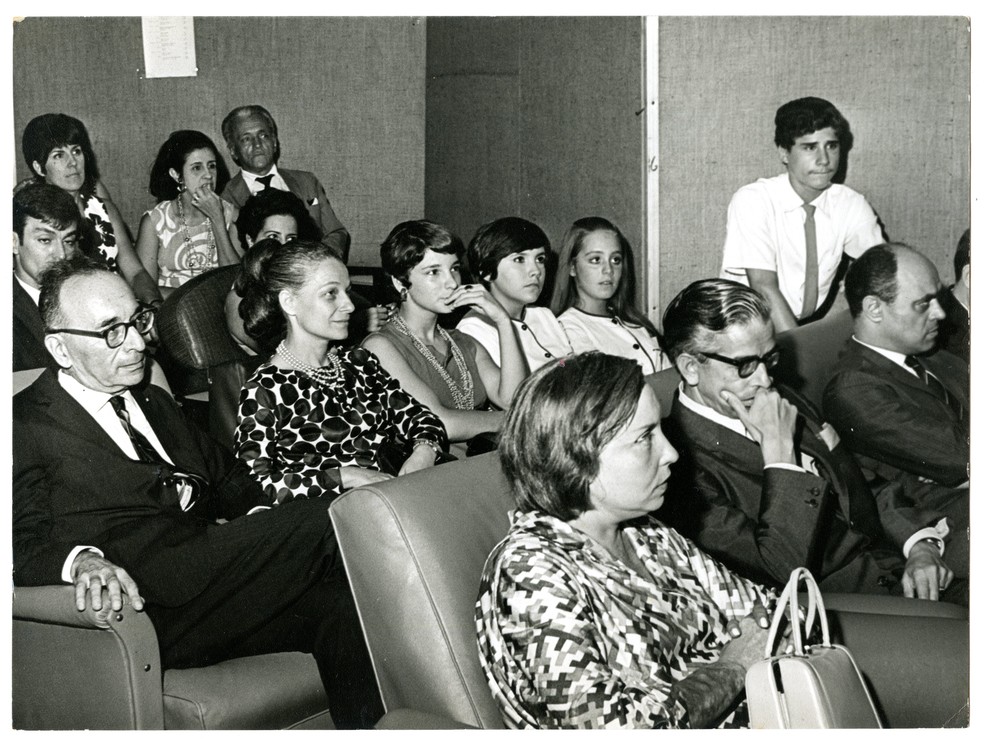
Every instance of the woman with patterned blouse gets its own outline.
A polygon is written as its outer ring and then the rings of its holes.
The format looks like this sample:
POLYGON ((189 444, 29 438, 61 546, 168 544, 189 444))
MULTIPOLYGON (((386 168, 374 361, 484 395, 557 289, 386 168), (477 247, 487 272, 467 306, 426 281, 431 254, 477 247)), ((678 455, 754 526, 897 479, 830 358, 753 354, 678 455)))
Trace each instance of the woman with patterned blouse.
POLYGON ((476 608, 480 660, 507 726, 515 728, 695 728, 747 726, 743 691, 746 668, 763 655, 775 593, 729 571, 679 534, 647 516, 661 505, 676 452, 661 433, 659 404, 634 360, 593 352, 560 359, 538 370, 519 390, 502 429, 499 448, 501 463, 518 505, 508 535, 491 553, 485 567, 476 608))
POLYGON ((22 148, 25 159, 36 180, 55 185, 71 194, 84 220, 83 244, 90 253, 99 255, 112 271, 120 273, 132 287, 138 299, 149 305, 160 302, 161 296, 156 285, 139 260, 120 211, 111 200, 101 181, 95 154, 85 125, 79 119, 60 113, 48 113, 34 118, 26 125, 22 138, 22 148))
POLYGON ((350 284, 346 266, 330 247, 320 243, 296 240, 281 244, 273 238, 259 242, 247 252, 236 288, 242 298, 240 309, 246 332, 273 355, 245 383, 240 397, 239 421, 234 440, 235 453, 246 462, 275 504, 303 495, 317 497, 392 477, 380 470, 383 446, 394 445, 409 454, 397 473, 404 474, 431 466, 447 437, 437 417, 407 394, 368 351, 360 348, 337 350, 329 344, 346 338, 353 304, 348 294, 350 284))
POLYGON ((156 280, 164 297, 188 280, 213 268, 239 263, 241 258, 234 224, 237 213, 235 206, 221 199, 219 194, 229 179, 228 169, 214 144, 208 136, 196 130, 181 130, 172 133, 160 148, 151 169, 149 188, 158 201, 156 206, 144 214, 140 222, 136 248, 141 261, 149 274, 156 280))
POLYGON ((483 286, 461 283, 460 260, 464 249, 460 239, 443 226, 424 220, 404 222, 394 227, 381 246, 382 266, 400 295, 400 304, 394 316, 378 332, 368 335, 362 345, 378 356, 380 362, 416 399, 430 408, 444 422, 451 442, 467 441, 480 434, 496 432, 503 421, 503 411, 477 410, 487 399, 500 408, 508 407, 514 391, 526 376, 527 370, 507 313, 483 286), (438 324, 438 316, 446 316, 464 305, 486 316, 499 334, 502 345, 501 369, 480 343, 456 330, 447 330, 438 324))

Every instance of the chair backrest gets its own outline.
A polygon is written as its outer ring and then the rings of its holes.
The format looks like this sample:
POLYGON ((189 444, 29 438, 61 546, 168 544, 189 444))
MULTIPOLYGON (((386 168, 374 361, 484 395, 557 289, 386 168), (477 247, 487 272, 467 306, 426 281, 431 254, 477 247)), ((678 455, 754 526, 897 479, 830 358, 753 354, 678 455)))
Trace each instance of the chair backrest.
POLYGON ((247 356, 232 338, 225 323, 224 302, 239 270, 239 265, 230 265, 211 270, 195 277, 179 287, 165 300, 160 309, 157 323, 160 340, 168 355, 176 361, 190 369, 203 370, 218 364, 243 358, 247 356))
POLYGON ((412 708, 484 728, 504 728, 478 660, 475 626, 475 606, 482 569, 489 552, 508 532, 508 512, 514 505, 499 466, 498 455, 493 452, 347 492, 331 504, 330 513, 363 626, 386 710, 412 708))
POLYGON ((644 378, 653 390, 659 403, 662 418, 668 417, 670 413, 674 396, 681 379, 674 366, 648 375, 644 378))
POLYGON ((777 335, 776 342, 782 351, 779 364, 774 374, 777 379, 804 395, 820 409, 823 393, 833 368, 846 342, 853 333, 853 321, 848 311, 844 310, 827 316, 815 322, 793 328, 777 335))

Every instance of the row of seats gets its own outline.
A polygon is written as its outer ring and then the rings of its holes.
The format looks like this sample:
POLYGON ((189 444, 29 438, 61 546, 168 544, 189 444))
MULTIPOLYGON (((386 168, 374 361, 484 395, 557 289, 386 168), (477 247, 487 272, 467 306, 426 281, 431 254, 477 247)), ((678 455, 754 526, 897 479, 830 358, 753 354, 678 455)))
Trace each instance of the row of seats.
MULTIPOLYGON (((346 492, 331 506, 331 514, 362 621, 387 714, 379 726, 389 728, 503 727, 478 663, 473 623, 474 605, 481 570, 488 552, 506 534, 512 501, 494 453, 346 492)), ((188 728, 328 728, 332 726, 316 665, 310 654, 288 653, 242 658, 203 668, 161 671, 156 636, 147 616, 128 607, 111 618, 76 612, 69 585, 15 589, 13 608, 13 719, 15 728, 99 729, 188 728)), ((918 674, 910 686, 893 661, 865 647, 878 632, 878 611, 884 608, 884 596, 827 596, 840 637, 853 648, 889 727, 965 725, 969 662, 967 609, 949 604, 932 604, 931 614, 951 616, 945 621, 915 618, 906 642, 918 674)), ((830 368, 851 329, 848 314, 839 314, 778 336, 785 357, 777 371, 783 380, 818 402, 830 368)), ((233 407, 212 408, 213 432, 233 434, 237 375, 247 371, 245 355, 233 344, 182 325, 182 310, 169 317, 165 309, 161 319, 162 341, 178 347, 171 330, 199 337, 179 359, 191 367, 208 371, 213 391, 219 382, 233 407)), ((217 270, 201 277, 203 301, 223 299, 232 279, 230 271, 217 270)), ((672 368, 648 377, 666 415, 679 379, 672 368)), ((923 614, 927 603, 890 598, 892 610, 923 614)), ((190 316, 215 307, 210 303, 187 307, 190 316)), ((221 394, 210 392, 210 405, 221 394)))

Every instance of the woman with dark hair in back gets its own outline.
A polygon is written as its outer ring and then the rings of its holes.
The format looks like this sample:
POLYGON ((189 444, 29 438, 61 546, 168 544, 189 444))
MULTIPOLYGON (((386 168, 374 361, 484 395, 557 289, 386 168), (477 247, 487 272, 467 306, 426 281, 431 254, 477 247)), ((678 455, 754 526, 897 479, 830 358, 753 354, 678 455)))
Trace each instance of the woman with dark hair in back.
POLYGON ((268 238, 248 249, 235 287, 242 300, 239 307, 246 333, 272 355, 245 384, 240 397, 239 420, 233 448, 268 493, 272 502, 281 503, 298 496, 335 495, 347 489, 389 478, 384 466, 401 475, 431 466, 447 441, 441 421, 406 392, 369 351, 361 348, 340 349, 331 345, 347 338, 353 305, 347 268, 333 249, 319 242, 293 240, 283 244, 268 238))
POLYGON ((615 225, 602 217, 586 217, 574 222, 564 237, 551 306, 576 353, 593 350, 633 359, 639 363, 646 375, 673 366, 659 346, 659 333, 649 319, 635 307, 633 258, 629 242, 615 225))
MULTIPOLYGON (((429 407, 442 419, 452 442, 466 442, 481 434, 492 434, 498 430, 503 412, 481 410, 489 400, 500 409, 508 407, 513 394, 526 374, 526 368, 508 314, 482 285, 461 284, 460 263, 463 247, 460 239, 443 226, 426 220, 402 222, 392 230, 381 246, 381 264, 401 298, 397 313, 377 332, 369 335, 363 343, 415 398, 429 407), (502 348, 501 369, 482 345, 471 337, 439 326, 438 319, 465 305, 484 316, 497 333, 502 348)), ((453 451, 460 456, 464 450, 458 446, 453 451)))
POLYGON ((122 216, 102 185, 95 154, 86 128, 79 119, 60 113, 50 113, 33 118, 25 127, 22 137, 23 155, 36 180, 57 186, 71 195, 83 217, 84 231, 81 235, 84 249, 91 254, 99 254, 112 271, 120 273, 132 287, 138 299, 148 305, 160 302, 161 296, 154 279, 145 270, 135 251, 122 216))
POLYGON ((201 132, 190 130, 173 132, 161 147, 153 164, 150 177, 150 190, 159 203, 141 217, 136 250, 148 273, 156 280, 165 296, 186 281, 215 267, 238 263, 241 257, 235 234, 236 207, 220 199, 219 194, 229 178, 228 170, 213 142, 201 132))

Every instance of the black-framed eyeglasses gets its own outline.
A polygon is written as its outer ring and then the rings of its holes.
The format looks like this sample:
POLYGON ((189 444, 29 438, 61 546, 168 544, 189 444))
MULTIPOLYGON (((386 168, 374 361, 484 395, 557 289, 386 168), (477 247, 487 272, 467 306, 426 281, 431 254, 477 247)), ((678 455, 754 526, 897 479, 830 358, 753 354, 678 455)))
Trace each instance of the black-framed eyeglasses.
POLYGON ((760 363, 765 365, 767 372, 771 372, 778 364, 780 356, 780 349, 775 347, 763 356, 753 355, 738 357, 730 357, 708 352, 700 352, 701 356, 719 361, 732 366, 736 368, 740 378, 750 377, 755 371, 760 363))
POLYGON ((142 335, 149 333, 155 323, 156 309, 147 309, 136 314, 130 321, 116 323, 100 331, 66 328, 54 328, 46 330, 45 334, 63 333, 100 338, 104 340, 109 348, 116 348, 122 345, 126 338, 127 332, 130 327, 134 328, 142 335))

